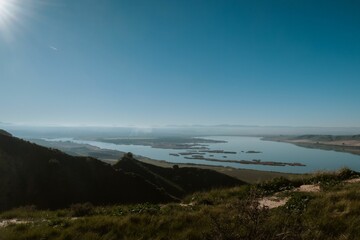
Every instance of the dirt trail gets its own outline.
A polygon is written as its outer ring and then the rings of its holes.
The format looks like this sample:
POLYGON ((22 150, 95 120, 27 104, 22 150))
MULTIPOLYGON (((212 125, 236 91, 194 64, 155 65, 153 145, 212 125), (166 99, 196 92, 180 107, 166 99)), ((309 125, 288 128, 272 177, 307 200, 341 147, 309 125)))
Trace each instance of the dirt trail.
POLYGON ((259 200, 260 207, 266 207, 270 209, 279 207, 285 205, 289 199, 288 197, 282 198, 276 196, 273 196, 269 197, 265 197, 259 200))
MULTIPOLYGON (((264 197, 259 200, 259 203, 261 207, 266 207, 270 209, 279 207, 285 205, 289 199, 289 197, 280 197, 279 194, 280 192, 268 197, 264 197)), ((314 184, 310 185, 303 185, 291 191, 296 192, 312 192, 312 193, 316 192, 320 192, 320 186, 317 184, 314 184)), ((355 183, 360 182, 360 178, 354 178, 356 179, 352 179, 344 181, 342 182, 346 183, 355 183)))

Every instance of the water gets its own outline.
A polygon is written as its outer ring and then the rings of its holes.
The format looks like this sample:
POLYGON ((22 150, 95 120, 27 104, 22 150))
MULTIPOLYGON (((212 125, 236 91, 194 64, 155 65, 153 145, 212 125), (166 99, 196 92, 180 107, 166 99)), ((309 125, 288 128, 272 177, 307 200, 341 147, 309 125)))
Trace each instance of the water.
POLYGON ((168 153, 175 153, 186 152, 186 150, 160 149, 148 146, 136 145, 118 145, 110 143, 91 141, 68 139, 52 139, 52 141, 69 141, 82 144, 89 144, 101 148, 129 152, 146 157, 158 160, 163 160, 174 163, 189 163, 222 166, 228 166, 238 168, 283 172, 294 173, 303 173, 326 170, 336 170, 343 167, 347 167, 360 172, 360 156, 348 153, 339 152, 324 150, 299 147, 295 145, 287 143, 267 141, 263 141, 257 137, 227 136, 210 136, 206 139, 222 140, 228 143, 216 143, 206 144, 210 150, 217 150, 234 151, 238 154, 226 154, 207 153, 203 156, 213 158, 224 160, 248 160, 259 159, 262 161, 285 162, 293 163, 294 162, 305 164, 307 166, 276 166, 252 165, 236 163, 220 162, 216 162, 201 160, 185 159, 184 156, 172 156, 168 153), (262 153, 245 153, 252 150, 259 151, 262 153), (222 158, 225 154, 227 158, 222 158), (210 154, 215 156, 210 157, 210 154))

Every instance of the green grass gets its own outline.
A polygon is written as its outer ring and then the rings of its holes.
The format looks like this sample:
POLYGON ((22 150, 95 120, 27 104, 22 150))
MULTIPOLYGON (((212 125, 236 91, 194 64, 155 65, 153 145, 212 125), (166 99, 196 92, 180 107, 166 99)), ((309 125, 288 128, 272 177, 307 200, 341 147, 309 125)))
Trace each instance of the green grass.
POLYGON ((163 204, 147 204, 100 206, 93 206, 89 204, 78 204, 66 209, 51 211, 39 211, 32 207, 20 208, 0 213, 0 219, 20 219, 30 221, 26 224, 10 225, 0 229, 0 240, 23 240, 54 239, 58 240, 75 239, 113 240, 122 239, 264 239, 331 239, 357 239, 360 234, 360 183, 346 184, 340 181, 355 177, 357 173, 342 170, 336 173, 328 174, 320 173, 305 178, 290 180, 281 178, 255 185, 248 185, 225 189, 216 189, 205 192, 200 192, 187 196, 183 202, 189 205, 181 206, 177 203, 163 204), (290 199, 285 206, 269 210, 260 206, 257 201, 260 196, 272 194, 276 192, 291 189, 304 183, 319 183, 323 188, 319 193, 284 192, 290 199))

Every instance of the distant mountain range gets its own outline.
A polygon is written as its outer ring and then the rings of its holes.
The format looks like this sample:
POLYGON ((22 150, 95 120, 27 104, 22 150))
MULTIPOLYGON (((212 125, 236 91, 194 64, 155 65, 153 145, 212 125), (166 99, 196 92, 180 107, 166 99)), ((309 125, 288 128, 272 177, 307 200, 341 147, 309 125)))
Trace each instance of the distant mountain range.
POLYGON ((211 170, 191 168, 163 168, 140 162, 134 159, 131 154, 126 154, 118 163, 113 166, 91 157, 76 157, 68 155, 58 150, 42 147, 15 137, 4 130, 0 130, 0 211, 24 205, 34 205, 40 208, 61 208, 76 203, 90 202, 97 205, 102 205, 120 203, 163 202, 176 201, 187 194, 195 191, 206 190, 217 187, 232 186, 245 184, 241 181, 211 170))

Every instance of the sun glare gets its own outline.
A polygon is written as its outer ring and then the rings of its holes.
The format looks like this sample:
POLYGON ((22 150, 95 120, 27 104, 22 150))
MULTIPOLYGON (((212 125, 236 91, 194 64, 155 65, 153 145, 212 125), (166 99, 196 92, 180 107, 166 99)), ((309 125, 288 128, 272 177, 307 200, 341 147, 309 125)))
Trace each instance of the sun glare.
POLYGON ((15 0, 0 0, 0 20, 2 23, 9 20, 14 17, 13 14, 12 10, 13 10, 15 4, 15 0))
POLYGON ((7 38, 11 37, 11 31, 13 31, 13 25, 17 20, 18 22, 18 15, 19 11, 18 0, 0 0, 0 35, 2 35, 7 38))

